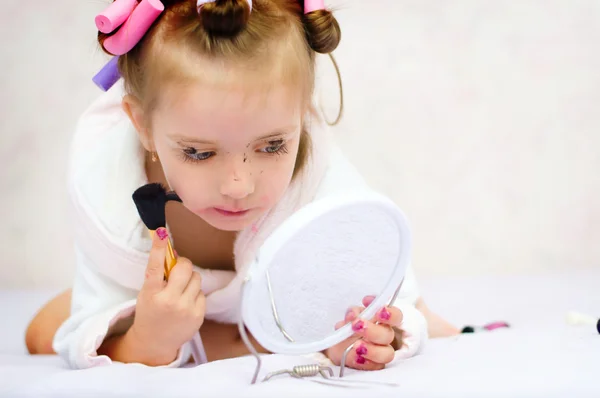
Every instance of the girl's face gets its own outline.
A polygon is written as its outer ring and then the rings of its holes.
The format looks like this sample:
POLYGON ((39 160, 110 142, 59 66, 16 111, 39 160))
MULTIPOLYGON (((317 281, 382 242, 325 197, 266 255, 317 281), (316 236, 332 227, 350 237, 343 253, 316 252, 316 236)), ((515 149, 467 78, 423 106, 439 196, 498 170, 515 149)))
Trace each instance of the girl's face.
POLYGON ((174 89, 163 93, 161 103, 153 112, 148 142, 157 153, 170 186, 181 198, 185 206, 215 228, 230 231, 240 231, 255 222, 280 200, 291 181, 299 146, 303 111, 301 101, 284 87, 273 88, 269 91, 226 90, 222 88, 203 84, 174 89))

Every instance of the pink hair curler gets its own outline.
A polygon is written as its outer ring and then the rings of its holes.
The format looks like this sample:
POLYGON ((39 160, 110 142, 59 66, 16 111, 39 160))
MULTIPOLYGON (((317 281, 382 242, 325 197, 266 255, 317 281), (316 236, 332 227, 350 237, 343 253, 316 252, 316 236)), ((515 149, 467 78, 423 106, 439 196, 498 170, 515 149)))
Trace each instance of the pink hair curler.
POLYGON ((100 32, 107 34, 113 31, 125 22, 137 5, 139 1, 135 0, 116 0, 101 13, 95 17, 95 22, 96 26, 100 32))
POLYGON ((323 10, 325 9, 324 0, 305 0, 304 5, 304 14, 307 14, 314 11, 323 10))
POLYGON ((104 48, 113 55, 122 55, 128 52, 138 43, 161 13, 164 11, 164 6, 160 0, 142 0, 133 11, 128 19, 119 30, 118 32, 104 41, 104 48))

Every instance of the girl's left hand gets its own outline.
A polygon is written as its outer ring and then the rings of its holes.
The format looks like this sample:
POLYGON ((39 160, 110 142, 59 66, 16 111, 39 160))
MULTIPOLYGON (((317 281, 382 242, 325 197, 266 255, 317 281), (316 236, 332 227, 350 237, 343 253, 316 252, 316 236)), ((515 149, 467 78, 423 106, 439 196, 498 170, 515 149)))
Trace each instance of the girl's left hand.
POLYGON ((352 307, 348 309, 344 320, 335 324, 336 330, 350 322, 355 333, 352 337, 326 350, 325 354, 336 366, 340 365, 345 350, 359 339, 363 339, 347 354, 345 366, 361 370, 381 370, 395 358, 395 352, 398 348, 396 333, 392 327, 399 329, 403 318, 402 312, 397 307, 385 307, 378 311, 374 319, 369 321, 358 319, 358 315, 373 301, 374 296, 368 296, 363 299, 363 307, 352 307))

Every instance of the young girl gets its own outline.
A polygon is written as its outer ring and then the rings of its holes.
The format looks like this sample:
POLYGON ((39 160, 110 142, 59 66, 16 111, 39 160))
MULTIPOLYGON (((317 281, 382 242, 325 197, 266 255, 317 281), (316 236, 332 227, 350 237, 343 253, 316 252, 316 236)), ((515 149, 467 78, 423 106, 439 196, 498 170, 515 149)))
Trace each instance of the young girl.
MULTIPOLYGON (((313 101, 316 53, 329 54, 340 42, 340 29, 332 14, 319 1, 273 0, 142 0, 160 5, 163 9, 136 45, 119 57, 118 66, 125 86, 115 85, 84 113, 74 136, 68 181, 74 216, 77 272, 73 288, 47 304, 32 321, 25 340, 31 353, 58 353, 75 369, 117 362, 178 367, 190 360, 189 340, 200 330, 209 361, 249 354, 236 329, 240 271, 271 231, 298 208, 323 195, 365 188, 365 183, 330 140, 330 135, 313 101), (183 202, 167 205, 168 229, 159 229, 152 239, 141 221, 130 195, 148 182, 159 182, 178 193, 183 202), (163 265, 167 236, 173 240, 178 259, 167 282, 163 281, 163 265)), ((344 350, 358 339, 363 339, 347 357, 347 366, 367 370, 381 369, 397 355, 407 357, 419 352, 428 335, 432 337, 455 334, 459 331, 428 310, 420 297, 410 268, 397 302, 379 312, 375 321, 356 318, 364 307, 351 307, 336 327, 352 321, 355 336, 322 354, 338 366, 344 350)), ((108 42, 112 33, 99 35, 99 43, 109 53, 108 42)), ((368 306, 372 298, 366 296, 362 304, 368 306)))

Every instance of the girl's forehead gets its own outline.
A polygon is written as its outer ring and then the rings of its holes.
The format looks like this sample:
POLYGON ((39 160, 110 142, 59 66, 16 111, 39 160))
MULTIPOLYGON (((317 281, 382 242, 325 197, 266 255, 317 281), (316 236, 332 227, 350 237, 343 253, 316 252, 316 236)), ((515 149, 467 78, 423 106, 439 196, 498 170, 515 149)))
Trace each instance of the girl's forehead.
POLYGON ((202 140, 218 142, 227 141, 233 143, 247 143, 270 134, 283 133, 292 133, 298 130, 304 113, 303 99, 294 87, 280 85, 267 91, 236 88, 224 88, 216 85, 194 84, 163 92, 167 97, 162 106, 155 111, 154 119, 160 131, 163 131, 171 137, 186 137, 192 140, 202 140))

